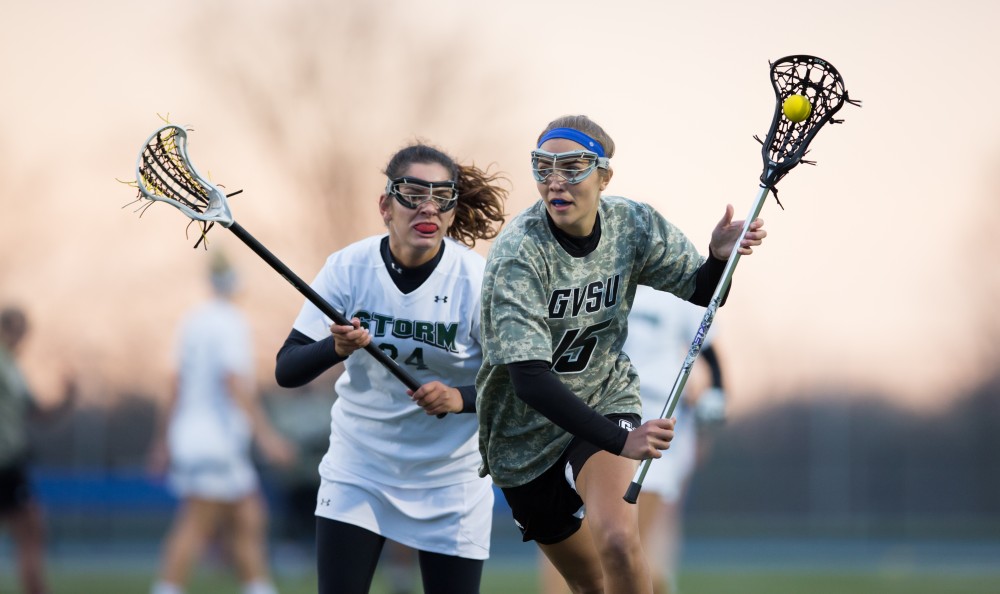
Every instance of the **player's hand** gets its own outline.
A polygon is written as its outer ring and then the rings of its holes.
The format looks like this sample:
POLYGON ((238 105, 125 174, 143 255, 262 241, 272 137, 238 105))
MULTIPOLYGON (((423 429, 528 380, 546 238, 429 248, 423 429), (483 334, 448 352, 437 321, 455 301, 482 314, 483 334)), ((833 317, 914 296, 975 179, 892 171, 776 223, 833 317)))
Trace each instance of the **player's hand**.
POLYGON ((297 450, 295 446, 277 431, 269 430, 264 430, 257 437, 257 444, 263 457, 269 462, 280 467, 288 467, 294 462, 297 456, 297 450))
POLYGON ((459 390, 448 386, 438 381, 433 381, 421 386, 416 391, 408 390, 407 392, 415 403, 422 408, 427 415, 436 415, 444 413, 460 413, 463 409, 464 404, 459 390))
MULTIPOLYGON (((726 211, 712 233, 710 245, 710 252, 716 258, 722 260, 728 260, 736 243, 739 238, 746 220, 733 221, 734 209, 731 204, 726 206, 726 211)), ((752 247, 762 245, 763 239, 767 236, 767 232, 763 229, 764 221, 757 217, 751 224, 739 247, 738 254, 743 255, 749 255, 753 253, 752 247)))
POLYGON ((620 455, 627 458, 638 460, 662 457, 661 451, 669 448, 674 432, 675 418, 669 419, 655 419, 648 421, 629 433, 626 443, 620 455))
POLYGON ((353 318, 350 325, 331 325, 330 330, 334 338, 336 353, 342 357, 347 357, 356 350, 366 347, 371 341, 371 337, 368 329, 361 327, 361 321, 357 318, 353 318))

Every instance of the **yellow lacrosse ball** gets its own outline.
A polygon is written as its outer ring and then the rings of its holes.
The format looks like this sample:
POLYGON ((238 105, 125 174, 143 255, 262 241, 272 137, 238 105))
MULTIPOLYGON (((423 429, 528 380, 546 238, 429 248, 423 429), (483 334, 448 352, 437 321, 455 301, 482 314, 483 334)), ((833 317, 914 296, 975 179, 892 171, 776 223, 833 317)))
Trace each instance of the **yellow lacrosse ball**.
POLYGON ((807 97, 799 94, 792 94, 783 103, 782 109, 786 118, 795 123, 801 122, 807 119, 811 113, 812 107, 807 97))

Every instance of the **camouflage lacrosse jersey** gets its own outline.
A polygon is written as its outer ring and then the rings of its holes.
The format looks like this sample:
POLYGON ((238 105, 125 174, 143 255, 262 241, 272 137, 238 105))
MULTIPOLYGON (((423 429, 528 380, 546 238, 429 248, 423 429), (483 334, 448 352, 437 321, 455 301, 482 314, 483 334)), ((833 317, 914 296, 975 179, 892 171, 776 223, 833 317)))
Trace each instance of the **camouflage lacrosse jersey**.
POLYGON ((696 272, 704 260, 688 239, 650 206, 619 197, 604 196, 600 201, 601 238, 596 250, 584 257, 574 258, 559 245, 548 224, 544 203, 539 201, 517 216, 503 230, 489 251, 482 295, 482 339, 485 359, 477 377, 480 452, 484 461, 479 474, 490 475, 500 488, 525 484, 553 465, 573 437, 516 396, 505 365, 528 360, 544 360, 572 392, 601 414, 641 413, 638 379, 622 349, 627 333, 627 318, 638 283, 688 298, 693 293, 696 272))

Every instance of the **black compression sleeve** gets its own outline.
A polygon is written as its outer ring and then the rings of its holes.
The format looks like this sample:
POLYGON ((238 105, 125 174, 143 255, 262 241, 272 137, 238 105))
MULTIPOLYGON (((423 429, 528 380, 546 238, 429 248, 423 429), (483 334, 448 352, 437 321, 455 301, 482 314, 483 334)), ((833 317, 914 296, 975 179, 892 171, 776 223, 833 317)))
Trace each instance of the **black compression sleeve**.
POLYGON ((507 369, 517 396, 541 414, 566 431, 616 455, 622 452, 629 432, 591 408, 568 389, 550 369, 548 362, 537 360, 508 364, 507 369))
MULTIPOLYGON (((709 249, 709 255, 706 260, 698 270, 696 274, 696 280, 694 294, 687 300, 696 305, 703 307, 707 307, 716 288, 721 279, 727 262, 714 257, 709 249)), ((726 303, 731 285, 727 289, 720 302, 720 306, 726 303)))
POLYGON ((466 386, 460 386, 456 388, 461 394, 463 402, 463 406, 462 413, 476 413, 476 402, 477 394, 475 385, 468 385, 466 386))
POLYGON ((703 360, 709 365, 711 377, 711 383, 713 388, 723 389, 722 371, 718 356, 712 345, 707 345, 701 350, 700 354, 703 360))
POLYGON ((275 377, 279 386, 287 388, 299 387, 310 382, 332 366, 347 359, 338 355, 335 350, 333 335, 329 336, 319 341, 315 341, 302 333, 293 329, 276 356, 275 377))

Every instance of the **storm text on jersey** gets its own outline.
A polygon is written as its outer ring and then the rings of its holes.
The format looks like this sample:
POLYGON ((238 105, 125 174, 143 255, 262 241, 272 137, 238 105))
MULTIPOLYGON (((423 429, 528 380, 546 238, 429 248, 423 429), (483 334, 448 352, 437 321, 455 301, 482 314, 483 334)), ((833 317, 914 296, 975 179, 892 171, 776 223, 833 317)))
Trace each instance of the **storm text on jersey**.
POLYGON ((451 352, 458 352, 455 344, 458 328, 458 323, 450 323, 414 320, 409 320, 375 312, 359 311, 353 315, 360 320, 362 327, 367 328, 374 338, 385 337, 387 334, 399 339, 410 339, 420 342, 451 352))

